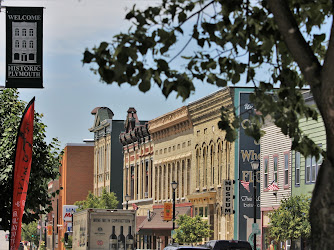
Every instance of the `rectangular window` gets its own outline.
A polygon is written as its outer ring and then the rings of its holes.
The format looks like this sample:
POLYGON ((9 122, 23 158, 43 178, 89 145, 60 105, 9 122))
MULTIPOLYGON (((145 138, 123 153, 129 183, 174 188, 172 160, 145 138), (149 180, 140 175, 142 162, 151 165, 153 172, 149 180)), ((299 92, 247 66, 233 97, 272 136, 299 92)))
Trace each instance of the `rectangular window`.
POLYGON ((273 157, 274 161, 273 178, 274 182, 276 182, 277 184, 278 178, 277 168, 278 166, 277 167, 278 161, 278 157, 276 156, 273 157))
POLYGON ((295 157, 295 185, 300 185, 300 152, 296 152, 295 157))
POLYGON ((203 217, 203 207, 199 207, 199 214, 197 214, 201 217, 203 217))
POLYGON ((265 158, 264 161, 264 188, 267 188, 268 186, 268 158, 265 158))
POLYGON ((289 154, 287 153, 285 154, 284 155, 284 185, 288 185, 289 183, 289 154))
POLYGON ((311 181, 311 157, 307 157, 306 160, 306 166, 305 179, 306 183, 310 183, 311 181))
POLYGON ((311 181, 314 182, 315 182, 316 178, 316 176, 317 170, 316 172, 317 167, 316 158, 314 157, 312 157, 311 173, 311 181))

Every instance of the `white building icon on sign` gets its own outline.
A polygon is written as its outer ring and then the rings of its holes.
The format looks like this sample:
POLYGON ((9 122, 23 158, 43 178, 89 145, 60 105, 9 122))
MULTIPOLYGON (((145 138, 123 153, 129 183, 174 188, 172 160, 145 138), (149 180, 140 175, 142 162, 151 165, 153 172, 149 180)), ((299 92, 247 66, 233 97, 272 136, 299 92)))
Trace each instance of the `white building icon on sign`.
POLYGON ((12 25, 12 63, 36 63, 37 61, 37 22, 13 22, 12 25))

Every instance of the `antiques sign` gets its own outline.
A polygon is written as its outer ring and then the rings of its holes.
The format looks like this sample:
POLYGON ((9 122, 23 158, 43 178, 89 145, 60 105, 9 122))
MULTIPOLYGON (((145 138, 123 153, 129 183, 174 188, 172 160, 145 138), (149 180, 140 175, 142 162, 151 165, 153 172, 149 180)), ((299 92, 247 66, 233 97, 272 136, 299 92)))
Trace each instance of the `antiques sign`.
POLYGON ((43 88, 43 57, 42 53, 43 39, 43 7, 6 7, 6 88, 43 88))

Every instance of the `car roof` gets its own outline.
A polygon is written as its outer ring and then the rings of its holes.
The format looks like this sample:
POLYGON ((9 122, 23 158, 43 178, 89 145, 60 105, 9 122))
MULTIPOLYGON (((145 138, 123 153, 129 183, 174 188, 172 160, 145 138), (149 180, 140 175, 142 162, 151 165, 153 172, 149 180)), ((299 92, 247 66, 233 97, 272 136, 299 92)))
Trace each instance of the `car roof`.
POLYGON ((170 250, 175 249, 185 249, 183 250, 190 249, 199 249, 208 250, 209 248, 201 246, 187 246, 183 245, 179 246, 175 245, 171 245, 167 246, 164 248, 165 250, 172 249, 170 250))

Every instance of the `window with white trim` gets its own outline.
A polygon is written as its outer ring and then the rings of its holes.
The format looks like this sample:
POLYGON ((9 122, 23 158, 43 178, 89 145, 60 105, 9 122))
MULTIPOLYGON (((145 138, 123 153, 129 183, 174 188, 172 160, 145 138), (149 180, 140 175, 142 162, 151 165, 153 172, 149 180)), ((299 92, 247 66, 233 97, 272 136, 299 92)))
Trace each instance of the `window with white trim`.
POLYGON ((306 167, 305 182, 308 183, 315 183, 316 181, 317 176, 319 168, 320 168, 322 161, 322 157, 320 157, 318 161, 316 161, 316 157, 313 156, 313 157, 310 156, 306 158, 306 167))
POLYGON ((284 185, 288 185, 289 183, 289 154, 284 154, 284 185))
POLYGON ((274 182, 276 182, 277 184, 278 178, 278 174, 277 169, 278 165, 277 167, 278 163, 278 157, 276 156, 273 157, 274 161, 273 164, 274 166, 273 171, 274 169, 273 174, 273 178, 274 182))
POLYGON ((267 188, 268 186, 268 158, 264 158, 264 188, 267 188))
POLYGON ((300 152, 296 152, 295 155, 295 185, 300 185, 300 152))

